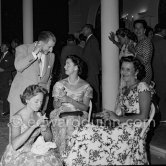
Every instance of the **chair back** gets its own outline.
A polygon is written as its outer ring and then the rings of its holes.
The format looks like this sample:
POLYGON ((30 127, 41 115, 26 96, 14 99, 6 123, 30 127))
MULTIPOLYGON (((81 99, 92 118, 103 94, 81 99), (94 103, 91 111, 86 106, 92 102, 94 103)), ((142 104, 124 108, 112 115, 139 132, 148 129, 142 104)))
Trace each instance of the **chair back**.
POLYGON ((89 108, 88 119, 88 123, 90 123, 92 111, 92 101, 90 100, 89 104, 89 108))
POLYGON ((143 137, 146 132, 147 128, 151 125, 150 124, 154 117, 155 113, 155 107, 153 103, 152 102, 151 107, 149 118, 148 121, 143 123, 143 128, 140 134, 141 137, 143 137))
POLYGON ((11 125, 10 121, 7 125, 9 129, 9 144, 11 144, 11 125))

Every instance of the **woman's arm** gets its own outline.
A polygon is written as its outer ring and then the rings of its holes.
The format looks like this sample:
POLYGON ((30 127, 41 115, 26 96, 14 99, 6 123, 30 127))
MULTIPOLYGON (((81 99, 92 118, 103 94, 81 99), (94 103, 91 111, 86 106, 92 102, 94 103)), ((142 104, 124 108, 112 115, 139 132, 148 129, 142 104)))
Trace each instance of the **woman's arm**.
POLYGON ((16 150, 24 144, 28 139, 32 133, 37 127, 38 126, 34 125, 30 127, 25 131, 22 133, 21 132, 21 126, 19 126, 11 125, 11 141, 13 149, 16 150))
POLYGON ((83 102, 78 102, 72 99, 71 98, 71 102, 75 107, 75 108, 80 110, 83 111, 87 111, 89 106, 90 99, 93 98, 93 90, 91 86, 89 85, 88 85, 85 90, 84 93, 83 100, 82 98, 83 102))
POLYGON ((127 122, 127 121, 131 122, 135 120, 139 120, 144 121, 142 120, 148 119, 149 111, 150 111, 151 101, 151 95, 149 91, 142 91, 144 92, 139 92, 139 102, 140 114, 131 115, 127 116, 119 116, 115 114, 115 112, 109 110, 103 111, 102 115, 105 120, 109 120, 110 119, 115 121, 119 121, 123 123, 123 122, 127 122))
POLYGON ((121 121, 119 122, 126 122, 128 120, 138 120, 138 119, 142 121, 143 120, 147 119, 149 114, 151 103, 151 95, 149 91, 142 91, 144 92, 139 92, 138 98, 139 96, 139 102, 140 114, 125 116, 119 117, 117 118, 121 121))
POLYGON ((45 119, 45 116, 40 116, 37 121, 38 122, 32 121, 30 121, 30 118, 28 122, 34 122, 33 124, 28 123, 27 129, 22 133, 21 132, 21 127, 23 124, 22 118, 18 115, 16 115, 16 116, 12 118, 11 123, 11 141, 13 149, 16 150, 24 144, 31 136, 34 131, 42 124, 44 119, 45 119))
POLYGON ((111 32, 108 37, 111 42, 112 40, 113 44, 115 44, 120 50, 122 47, 121 43, 115 40, 115 33, 113 32, 111 32))
POLYGON ((83 98, 83 102, 79 102, 75 100, 70 97, 65 95, 65 96, 60 99, 63 104, 63 102, 66 103, 71 103, 75 108, 80 110, 81 111, 87 111, 88 109, 90 98, 84 96, 83 98))

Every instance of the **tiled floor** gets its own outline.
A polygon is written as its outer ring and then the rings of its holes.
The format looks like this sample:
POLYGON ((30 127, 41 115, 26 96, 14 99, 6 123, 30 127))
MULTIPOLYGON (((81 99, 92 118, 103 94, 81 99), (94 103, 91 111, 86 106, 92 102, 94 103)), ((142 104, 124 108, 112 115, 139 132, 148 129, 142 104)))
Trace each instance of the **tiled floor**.
POLYGON ((151 158, 151 163, 154 164, 165 164, 166 166, 166 123, 160 123, 160 124, 156 130, 155 131, 150 144, 151 158))
POLYGON ((166 151, 166 123, 161 123, 157 129, 156 129, 153 137, 151 143, 153 146, 157 146, 158 148, 165 149, 166 151))

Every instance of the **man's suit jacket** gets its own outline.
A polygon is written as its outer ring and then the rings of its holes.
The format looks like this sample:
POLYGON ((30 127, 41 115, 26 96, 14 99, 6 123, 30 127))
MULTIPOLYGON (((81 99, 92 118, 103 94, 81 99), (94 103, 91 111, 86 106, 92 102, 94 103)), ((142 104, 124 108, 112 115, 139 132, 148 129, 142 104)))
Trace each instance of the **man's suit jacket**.
POLYGON ((154 80, 156 84, 156 89, 158 93, 166 93, 166 79, 165 75, 166 67, 166 41, 163 37, 156 35, 155 35, 152 40, 152 41, 154 48, 154 56, 153 54, 152 64, 154 76, 154 80))
POLYGON ((45 62, 43 70, 43 75, 44 76, 40 77, 40 72, 38 60, 37 60, 33 57, 32 52, 34 49, 35 45, 34 43, 32 44, 25 44, 17 47, 16 50, 16 55, 14 64, 17 71, 17 73, 12 83, 9 94, 8 99, 8 100, 10 103, 19 104, 21 108, 22 104, 20 98, 20 96, 23 92, 29 85, 36 84, 42 85, 44 87, 48 90, 51 82, 51 73, 53 68, 54 62, 55 57, 53 53, 46 55, 45 62))
POLYGON ((88 75, 95 74, 99 74, 99 73, 101 66, 101 54, 99 49, 99 45, 97 40, 94 35, 91 35, 87 41, 83 50, 82 56, 83 60, 87 63, 88 69, 88 75))

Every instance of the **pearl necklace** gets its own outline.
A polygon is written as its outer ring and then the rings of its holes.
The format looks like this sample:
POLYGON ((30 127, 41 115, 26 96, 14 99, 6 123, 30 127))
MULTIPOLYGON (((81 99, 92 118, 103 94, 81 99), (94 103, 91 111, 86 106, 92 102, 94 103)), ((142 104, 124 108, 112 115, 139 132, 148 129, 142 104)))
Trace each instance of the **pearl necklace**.
POLYGON ((74 83, 70 82, 69 76, 68 79, 68 83, 71 85, 76 85, 79 81, 80 79, 79 75, 78 78, 74 83))

